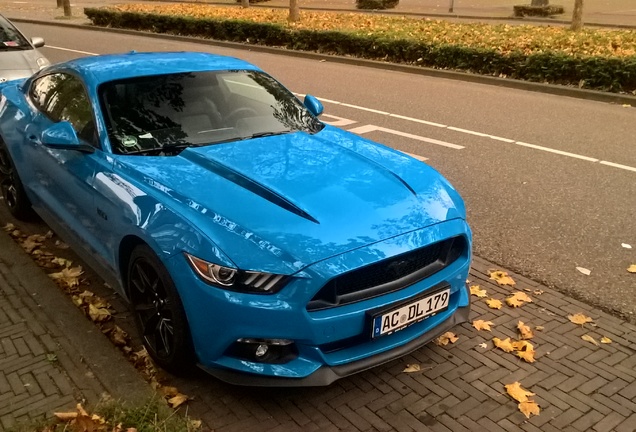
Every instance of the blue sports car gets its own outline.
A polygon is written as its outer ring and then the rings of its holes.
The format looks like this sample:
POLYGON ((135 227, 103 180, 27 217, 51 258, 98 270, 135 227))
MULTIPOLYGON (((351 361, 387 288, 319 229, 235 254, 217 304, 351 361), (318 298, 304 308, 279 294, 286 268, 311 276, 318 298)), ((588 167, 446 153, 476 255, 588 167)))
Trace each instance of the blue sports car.
POLYGON ((83 58, 50 66, 29 78, 0 85, 0 179, 4 200, 14 217, 25 218, 34 210, 131 304, 144 345, 158 365, 177 373, 195 364, 223 380, 244 385, 322 385, 407 354, 468 318, 470 299, 465 283, 471 259, 471 236, 462 199, 453 187, 431 167, 402 153, 318 121, 324 107, 308 94, 301 103, 290 91, 254 65, 237 59, 201 53, 133 53, 83 58))

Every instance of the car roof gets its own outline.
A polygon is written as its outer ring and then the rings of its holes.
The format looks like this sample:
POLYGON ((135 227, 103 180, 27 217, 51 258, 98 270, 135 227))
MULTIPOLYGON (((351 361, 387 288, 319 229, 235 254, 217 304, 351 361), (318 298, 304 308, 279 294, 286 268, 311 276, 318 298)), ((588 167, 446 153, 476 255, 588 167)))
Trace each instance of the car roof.
POLYGON ((247 62, 236 58, 200 52, 138 52, 133 51, 123 54, 103 55, 80 58, 56 65, 47 69, 47 73, 65 69, 74 71, 84 77, 85 81, 96 86, 104 82, 112 81, 142 76, 159 75, 177 73, 223 70, 259 70, 257 67, 247 62))

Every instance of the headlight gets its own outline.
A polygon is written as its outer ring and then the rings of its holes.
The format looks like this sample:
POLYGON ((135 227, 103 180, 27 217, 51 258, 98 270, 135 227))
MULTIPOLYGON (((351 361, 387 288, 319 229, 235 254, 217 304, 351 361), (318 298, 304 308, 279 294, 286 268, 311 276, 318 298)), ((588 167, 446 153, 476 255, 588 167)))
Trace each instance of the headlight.
POLYGON ((269 294, 277 292, 284 286, 288 279, 285 275, 281 275, 261 272, 249 271, 244 271, 211 263, 186 253, 184 253, 190 264, 197 274, 205 281, 211 284, 219 287, 236 291, 254 293, 269 294))
POLYGON ((50 64, 50 62, 45 58, 41 57, 37 59, 36 62, 40 69, 42 69, 50 64))

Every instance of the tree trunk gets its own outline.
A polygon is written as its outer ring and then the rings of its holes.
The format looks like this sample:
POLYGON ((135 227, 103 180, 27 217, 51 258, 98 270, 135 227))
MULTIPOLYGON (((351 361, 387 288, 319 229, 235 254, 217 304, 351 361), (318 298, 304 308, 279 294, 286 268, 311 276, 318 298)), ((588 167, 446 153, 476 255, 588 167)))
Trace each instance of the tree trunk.
POLYGON ((57 0, 57 8, 59 8, 63 6, 63 0, 57 0))
POLYGON ((64 16, 67 17, 71 17, 72 15, 70 0, 63 0, 64 16))
POLYGON ((583 21, 582 17, 583 13, 583 0, 575 0, 574 7, 573 16, 571 26, 571 30, 578 31, 582 29, 583 25, 583 21))
POLYGON ((295 22, 299 21, 299 0, 290 0, 289 14, 288 21, 291 22, 295 22))
POLYGON ((250 5, 250 1, 248 0, 241 0, 241 7, 246 8, 248 8, 250 5))

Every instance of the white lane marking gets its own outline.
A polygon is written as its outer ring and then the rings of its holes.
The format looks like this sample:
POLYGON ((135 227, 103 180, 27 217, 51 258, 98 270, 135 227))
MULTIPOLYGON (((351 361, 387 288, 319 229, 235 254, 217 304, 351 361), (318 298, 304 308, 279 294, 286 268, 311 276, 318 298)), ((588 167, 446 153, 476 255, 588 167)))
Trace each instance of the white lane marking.
POLYGON ((615 163, 606 161, 601 161, 598 163, 616 168, 627 170, 631 171, 636 172, 636 167, 633 167, 615 163))
POLYGON ((340 127, 347 126, 352 124, 357 123, 357 121, 344 118, 329 114, 323 114, 322 117, 321 121, 328 124, 332 126, 340 127), (333 118, 335 120, 329 121, 324 120, 324 116, 325 117, 333 118))
POLYGON ((96 53, 95 53, 78 50, 71 49, 60 47, 49 45, 45 45, 45 48, 49 48, 54 49, 65 51, 78 53, 86 55, 95 56, 100 55, 96 53))
MULTIPOLYGON (((636 167, 629 166, 600 160, 596 158, 537 145, 479 132, 445 125, 420 119, 409 117, 368 108, 323 98, 317 98, 323 102, 361 110, 409 121, 447 129, 453 131, 477 136, 534 149, 590 162, 595 163, 601 163, 608 166, 636 172, 636 167)), ((374 130, 382 131, 419 140, 428 142, 437 141, 432 143, 438 144, 442 143, 446 144, 450 144, 451 148, 464 148, 464 147, 431 139, 396 131, 384 128, 374 127, 374 130)), ((358 128, 363 132, 356 132, 356 130, 349 130, 355 133, 365 133, 372 130, 366 130, 366 126, 358 128)))
POLYGON ((465 147, 459 145, 421 136, 395 130, 374 125, 365 125, 355 128, 347 130, 353 133, 359 134, 370 133, 368 132, 378 131, 396 135, 420 141, 438 145, 454 149, 460 150, 465 147))
POLYGON ((415 154, 406 152, 402 152, 414 158, 424 162, 424 161, 428 160, 428 158, 415 154))
POLYGON ((401 119, 414 122, 420 123, 436 127, 444 128, 448 127, 445 125, 420 119, 404 116, 396 114, 389 114, 390 117, 398 118, 401 119))
POLYGON ((517 140, 514 144, 539 150, 553 153, 561 155, 588 161, 591 162, 598 162, 599 159, 589 157, 567 152, 562 151, 550 148, 527 143, 518 141, 517 140))

